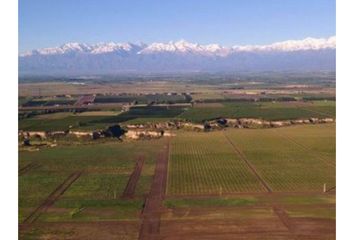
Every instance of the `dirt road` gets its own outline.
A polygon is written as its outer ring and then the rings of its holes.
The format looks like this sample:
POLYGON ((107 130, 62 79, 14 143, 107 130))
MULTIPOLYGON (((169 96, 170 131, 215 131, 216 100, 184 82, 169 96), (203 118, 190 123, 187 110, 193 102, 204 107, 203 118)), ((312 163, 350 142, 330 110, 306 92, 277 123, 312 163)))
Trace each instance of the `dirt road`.
POLYGON ((250 162, 247 158, 237 146, 230 140, 228 136, 224 133, 224 135, 227 140, 233 148, 235 151, 241 158, 244 161, 251 171, 262 184, 265 189, 270 193, 272 192, 272 190, 270 186, 267 183, 258 173, 256 169, 250 162))
POLYGON ((155 169, 155 173, 148 198, 146 199, 145 204, 142 215, 142 222, 139 234, 139 240, 147 240, 159 239, 161 210, 163 210, 163 200, 165 196, 166 183, 167 177, 167 168, 168 164, 169 150, 170 140, 168 139, 166 143, 162 152, 158 156, 155 169))
POLYGON ((144 163, 144 156, 139 156, 136 163, 134 171, 131 174, 125 189, 122 195, 122 198, 132 198, 134 197, 135 189, 139 179, 144 163))
POLYGON ((82 171, 77 171, 73 173, 61 184, 48 196, 46 200, 25 219, 23 223, 27 224, 35 222, 41 214, 45 212, 48 208, 52 206, 55 202, 72 184, 79 178, 82 173, 82 171))
POLYGON ((20 176, 28 172, 33 169, 38 168, 40 165, 36 163, 31 163, 29 164, 24 167, 20 169, 19 168, 19 172, 18 175, 20 176))

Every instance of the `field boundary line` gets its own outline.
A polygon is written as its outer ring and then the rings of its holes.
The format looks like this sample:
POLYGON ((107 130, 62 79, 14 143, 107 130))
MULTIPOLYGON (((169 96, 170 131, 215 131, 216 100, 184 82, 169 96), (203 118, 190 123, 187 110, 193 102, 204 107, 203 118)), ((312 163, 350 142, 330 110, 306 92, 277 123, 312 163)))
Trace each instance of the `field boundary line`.
POLYGON ((163 206, 163 200, 165 196, 166 186, 167 170, 167 165, 170 143, 170 139, 168 139, 166 144, 164 145, 163 150, 158 154, 156 163, 155 168, 155 172, 152 183, 151 182, 150 193, 145 201, 144 206, 142 213, 142 219, 138 238, 139 240, 148 239, 157 239, 160 232, 161 210, 163 206))
POLYGON ((124 198, 133 198, 135 193, 135 190, 141 174, 143 166, 144 166, 145 158, 143 155, 139 155, 141 156, 138 156, 134 169, 130 176, 125 188, 125 189, 121 197, 124 198))
POLYGON ((48 208, 50 208, 67 189, 80 177, 83 171, 77 171, 73 173, 69 175, 70 176, 63 181, 46 199, 43 203, 32 212, 23 222, 25 224, 32 223, 36 221, 42 213, 46 212, 48 208))
POLYGON ((326 193, 330 192, 336 189, 336 186, 334 186, 332 187, 327 190, 326 189, 326 193))
POLYGON ((301 148, 302 148, 302 150, 309 153, 315 157, 315 158, 319 159, 326 164, 332 167, 336 167, 335 164, 330 163, 329 161, 322 156, 321 156, 322 154, 318 152, 317 151, 314 155, 310 148, 300 143, 299 143, 289 136, 281 133, 278 130, 274 129, 275 132, 284 139, 288 140, 287 141, 291 142, 301 148))
MULTIPOLYGON (((210 194, 206 193, 208 194, 193 194, 173 195, 169 195, 164 198, 168 200, 181 199, 195 199, 216 198, 220 198, 220 194, 214 193, 215 194, 210 194)), ((322 192, 314 191, 310 191, 306 192, 302 191, 288 192, 280 192, 274 191, 273 190, 272 195, 279 196, 291 196, 298 195, 309 196, 313 196, 314 194, 321 195, 322 195, 322 192)), ((246 196, 244 197, 251 196, 263 196, 267 193, 263 192, 236 192, 232 193, 223 193, 223 197, 235 197, 246 196)), ((328 193, 332 193, 330 192, 336 187, 332 187, 331 190, 327 190, 328 193)))
POLYGON ((284 210, 283 208, 277 205, 274 205, 272 208, 274 213, 275 213, 283 224, 288 230, 291 233, 293 233, 293 228, 291 224, 290 219, 288 215, 284 210))
POLYGON ((20 169, 19 170, 18 175, 20 176, 26 173, 35 168, 37 168, 41 166, 37 163, 34 163, 32 162, 20 169))
POLYGON ((234 151, 235 152, 236 152, 247 165, 249 168, 260 182, 265 189, 266 190, 270 193, 272 192, 272 190, 271 188, 266 182, 258 173, 256 169, 250 162, 247 158, 242 152, 230 139, 224 132, 223 134, 231 146, 233 147, 234 151))
POLYGON ((171 149, 172 147, 171 140, 169 140, 168 145, 167 162, 167 168, 166 179, 166 183, 164 195, 166 195, 163 197, 170 195, 168 194, 168 190, 170 179, 169 181, 170 177, 169 176, 171 164, 170 163, 171 149))
POLYGON ((331 118, 334 116, 329 113, 320 111, 310 110, 300 106, 297 106, 297 108, 305 111, 319 114, 327 117, 331 117, 331 118))

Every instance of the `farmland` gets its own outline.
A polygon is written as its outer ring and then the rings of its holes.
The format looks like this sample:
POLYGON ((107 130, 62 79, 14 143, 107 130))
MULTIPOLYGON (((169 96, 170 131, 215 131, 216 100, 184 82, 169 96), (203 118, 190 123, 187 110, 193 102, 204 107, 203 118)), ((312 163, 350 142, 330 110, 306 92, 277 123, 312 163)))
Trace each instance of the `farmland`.
POLYGON ((260 177, 268 184, 272 191, 292 192, 293 191, 304 192, 309 191, 322 192, 324 182, 330 187, 335 186, 334 148, 334 125, 324 126, 297 126, 292 128, 246 130, 233 130, 200 134, 190 133, 182 133, 173 140, 169 170, 168 194, 175 195, 209 194, 265 191, 247 165, 242 159, 246 159, 256 170, 260 177), (302 139, 305 139, 305 146, 302 146, 302 139))
POLYGON ((109 112, 105 111, 99 112, 87 112, 74 114, 68 113, 56 113, 40 115, 32 118, 23 119, 19 123, 19 129, 33 131, 64 131, 70 128, 91 130, 103 128, 108 125, 141 118, 145 118, 146 120, 160 118, 166 121, 177 117, 184 111, 183 108, 175 107, 156 107, 153 106, 149 107, 136 107, 132 108, 127 112, 119 113, 121 112, 109 112))
POLYGON ((167 237, 170 236, 170 232, 174 231, 174 237, 179 238, 188 237, 188 239, 220 239, 232 239, 236 237, 244 239, 335 239, 335 207, 332 203, 333 199, 332 195, 321 196, 315 194, 309 197, 307 196, 266 195, 249 195, 221 197, 214 198, 209 196, 209 198, 187 198, 175 200, 168 199, 165 204, 169 207, 168 211, 162 215, 160 235, 167 237), (281 202, 282 208, 273 207, 275 201, 281 202))
POLYGON ((251 239, 267 235, 276 238, 288 238, 294 234, 298 236, 320 236, 332 239, 335 216, 335 196, 333 192, 323 193, 323 183, 326 183, 329 189, 335 186, 334 144, 335 130, 334 124, 322 124, 320 125, 302 125, 273 129, 229 129, 222 131, 202 132, 178 131, 175 137, 171 137, 168 163, 165 198, 160 205, 149 205, 144 211, 144 201, 151 193, 151 189, 162 172, 156 172, 156 159, 160 159, 160 154, 166 143, 164 139, 144 141, 125 142, 109 141, 51 148, 44 148, 38 151, 20 151, 20 170, 29 165, 29 170, 20 171, 19 184, 19 218, 22 238, 38 238, 42 236, 88 238, 82 231, 90 226, 91 232, 97 236, 112 238, 115 234, 124 235, 126 239, 139 239, 139 219, 159 218, 161 236, 169 237, 171 232, 180 229, 182 221, 185 227, 178 232, 177 236, 192 238, 197 233, 199 237, 211 234, 210 229, 225 237, 235 234, 245 234, 251 239), (70 174, 82 170, 81 176, 76 180, 45 210, 36 213, 39 217, 32 223, 23 223, 70 174), (142 154, 145 159, 133 198, 122 197, 130 176, 134 171, 136 161, 142 154), (262 229, 263 233, 254 234, 250 226, 262 229), (101 235, 100 231, 108 231, 111 235, 101 235), (303 224, 310 224, 309 229, 302 229, 303 224), (270 187, 271 192, 265 187, 263 181, 270 187))
POLYGON ((110 95, 106 96, 97 96, 95 99, 95 103, 118 103, 135 102, 141 104, 154 102, 155 103, 166 103, 170 102, 179 103, 188 101, 184 95, 170 94, 171 95, 157 94, 135 95, 130 94, 128 95, 122 95, 114 96, 110 95))
POLYGON ((179 135, 173 140, 171 152, 171 160, 169 165, 168 194, 176 195, 181 194, 206 194, 228 192, 255 192, 262 191, 262 187, 255 177, 251 173, 241 158, 234 153, 232 147, 224 137, 222 132, 204 133, 195 134, 187 132, 179 135))
POLYGON ((222 105, 212 105, 208 107, 198 107, 192 108, 183 113, 180 117, 195 122, 201 122, 204 120, 208 120, 222 117, 229 118, 258 118, 266 120, 278 120, 297 119, 313 117, 321 118, 326 117, 335 117, 335 106, 330 102, 319 101, 314 103, 309 102, 300 105, 300 104, 286 102, 270 103, 269 102, 263 103, 242 102, 236 103, 230 102, 226 103, 222 103, 222 105))
POLYGON ((36 115, 30 118, 20 119, 19 124, 19 129, 30 131, 48 131, 52 130, 56 131, 69 129, 69 126, 74 129, 83 129, 90 130, 103 128, 109 124, 122 123, 126 122, 131 123, 160 122, 174 120, 184 120, 197 123, 201 123, 206 120, 210 120, 222 117, 229 118, 257 118, 267 120, 283 120, 317 118, 335 118, 335 104, 331 101, 316 101, 307 103, 280 102, 276 103, 232 103, 213 103, 197 104, 193 107, 183 106, 133 106, 127 112, 122 112, 115 110, 88 111, 75 113, 69 112, 62 112, 36 115))
POLYGON ((335 239, 336 201, 336 129, 335 125, 336 111, 335 93, 331 82, 309 84, 307 80, 283 83, 258 81, 242 81, 234 83, 231 79, 221 79, 217 85, 209 79, 192 77, 184 81, 149 80, 101 82, 97 80, 74 84, 70 81, 20 83, 19 114, 19 239, 155 239, 291 239, 335 239), (217 125, 217 118, 248 118, 271 121, 308 120, 303 122, 280 126, 260 126, 249 128, 235 124, 217 125), (154 137, 129 138, 127 133, 119 138, 107 135, 94 139, 93 134, 117 125, 130 132, 165 132, 154 137), (62 131, 66 134, 69 130, 88 133, 92 135, 50 135, 56 131, 62 131), (87 98, 91 101, 77 106, 77 100, 87 98), (330 122, 310 121, 311 118, 330 119, 330 122), (216 127, 208 129, 205 124, 206 119, 216 127), (26 142, 25 132, 33 133, 26 142))
MULTIPOLYGON (((123 200, 119 200, 127 182, 130 174, 134 167, 137 156, 141 152, 146 158, 144 170, 142 172, 143 179, 138 184, 136 195, 141 196, 147 193, 153 171, 150 169, 154 167, 155 156, 159 149, 159 142, 119 144, 107 143, 96 145, 72 146, 48 149, 45 149, 39 152, 20 152, 20 168, 32 163, 36 163, 38 167, 20 176, 19 189, 20 196, 19 200, 20 220, 21 223, 35 207, 40 203, 71 173, 78 170, 83 171, 82 175, 65 193, 60 200, 56 202, 51 212, 41 215, 40 219, 51 221, 53 217, 57 220, 75 221, 70 212, 77 208, 86 208, 88 215, 92 209, 97 209, 98 214, 101 208, 105 209, 114 208, 120 206, 118 210, 120 218, 136 218, 135 213, 141 208, 142 200, 137 199, 131 203, 123 200), (60 216, 54 213, 60 211, 60 216)), ((85 218, 86 211, 80 213, 81 218, 85 218)))

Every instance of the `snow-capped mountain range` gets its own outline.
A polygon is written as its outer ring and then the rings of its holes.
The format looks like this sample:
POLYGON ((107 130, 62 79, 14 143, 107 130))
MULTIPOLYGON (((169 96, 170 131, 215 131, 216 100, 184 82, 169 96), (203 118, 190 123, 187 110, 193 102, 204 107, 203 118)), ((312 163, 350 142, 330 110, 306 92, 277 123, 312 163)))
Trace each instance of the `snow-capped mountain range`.
POLYGON ((145 71, 149 72, 184 71, 226 71, 249 70, 294 70, 303 68, 305 70, 334 70, 335 62, 336 36, 326 38, 308 38, 301 40, 292 40, 274 43, 269 45, 238 45, 227 47, 216 44, 203 45, 182 40, 175 42, 146 44, 118 43, 110 42, 90 45, 81 43, 68 43, 59 47, 38 49, 20 54, 19 60, 20 68, 20 73, 60 73, 79 73, 88 72, 109 73, 124 71, 145 71))

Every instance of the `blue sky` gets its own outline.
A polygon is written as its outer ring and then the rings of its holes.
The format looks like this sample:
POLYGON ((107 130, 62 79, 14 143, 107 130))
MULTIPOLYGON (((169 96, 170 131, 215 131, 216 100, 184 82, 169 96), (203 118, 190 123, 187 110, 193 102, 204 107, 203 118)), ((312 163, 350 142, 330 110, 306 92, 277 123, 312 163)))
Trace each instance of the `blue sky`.
POLYGON ((306 37, 327 37, 335 35, 335 0, 178 0, 78 0, 19 0, 19 48, 20 52, 37 48, 57 46, 67 42, 95 43, 100 42, 164 42, 184 39, 191 42, 205 43, 217 43, 227 46, 238 44, 266 44, 278 41, 293 39, 302 39, 306 37))

